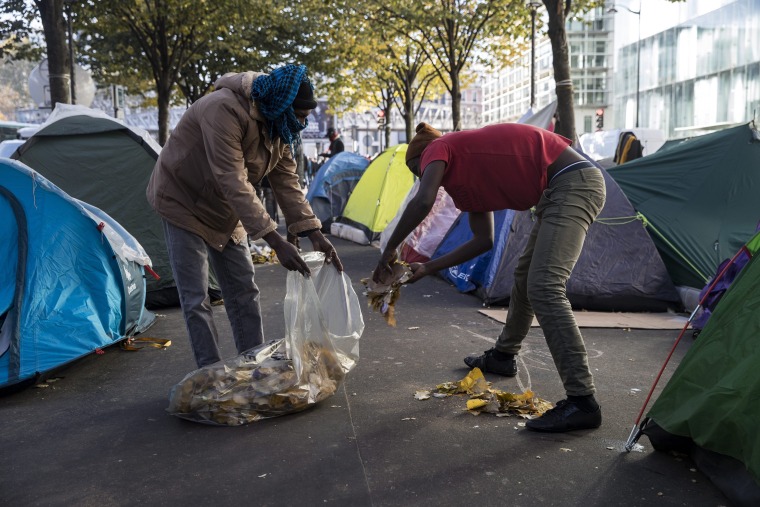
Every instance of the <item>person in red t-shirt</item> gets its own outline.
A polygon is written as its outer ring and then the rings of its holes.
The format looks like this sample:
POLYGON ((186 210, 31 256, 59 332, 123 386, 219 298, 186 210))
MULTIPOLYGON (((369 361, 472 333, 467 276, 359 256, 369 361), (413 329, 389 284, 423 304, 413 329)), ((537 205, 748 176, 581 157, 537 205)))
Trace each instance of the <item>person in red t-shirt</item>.
POLYGON ((444 136, 426 123, 420 123, 407 149, 406 162, 410 170, 421 179, 417 194, 409 202, 383 252, 373 275, 375 282, 386 282, 401 243, 429 213, 441 185, 448 193, 459 210, 468 212, 472 238, 447 254, 424 263, 412 263, 412 283, 428 275, 462 263, 492 249, 494 242, 493 212, 504 209, 525 210, 535 206, 536 222, 515 270, 515 281, 511 294, 507 321, 494 347, 482 354, 465 357, 468 367, 505 376, 516 376, 516 356, 535 316, 539 322, 568 396, 540 417, 527 422, 525 427, 538 431, 560 432, 600 427, 601 410, 594 396, 595 389, 585 346, 566 295, 566 283, 579 257, 589 227, 604 206, 606 194, 603 176, 598 168, 570 147, 571 141, 549 131, 525 124, 499 124, 468 131, 453 132, 444 136))

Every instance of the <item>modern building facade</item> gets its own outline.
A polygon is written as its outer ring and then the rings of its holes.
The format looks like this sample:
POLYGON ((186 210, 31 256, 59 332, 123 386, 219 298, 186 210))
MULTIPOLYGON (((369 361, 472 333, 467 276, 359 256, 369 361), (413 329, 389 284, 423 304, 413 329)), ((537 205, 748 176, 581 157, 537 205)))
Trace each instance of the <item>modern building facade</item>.
MULTIPOLYGON (((580 21, 570 20, 567 25, 577 135, 597 131, 597 114, 602 112, 602 130, 641 128, 662 130, 668 139, 688 137, 760 118, 760 0, 691 0, 673 3, 667 0, 623 0, 592 10, 580 21)), ((530 53, 528 49, 520 61, 495 75, 486 77, 483 84, 483 119, 485 124, 517 120, 530 108, 530 53)), ((536 34, 536 110, 555 100, 551 48, 548 37, 536 34)))
MULTIPOLYGON (((671 25, 651 34, 644 33, 641 38, 620 46, 616 66, 618 70, 614 84, 615 124, 625 128, 634 128, 637 109, 640 127, 661 129, 671 139, 689 137, 760 118, 760 0, 690 0, 682 4, 667 4, 663 1, 647 1, 634 7, 644 30, 666 18, 671 25), (638 83, 631 69, 635 69, 639 57, 641 70, 638 83)), ((616 24, 625 13, 621 8, 615 18, 616 24)))
POLYGON ((569 49, 570 67, 574 93, 574 105, 576 124, 576 131, 579 135, 610 127, 610 114, 614 108, 612 99, 613 65, 613 52, 614 44, 612 18, 606 13, 604 8, 596 8, 587 14, 583 20, 570 20, 566 27, 569 49))
MULTIPOLYGON (((613 41, 612 19, 603 8, 597 8, 586 15, 582 21, 569 21, 566 28, 570 55, 571 78, 573 82, 576 126, 579 135, 596 129, 596 112, 601 109, 607 118, 612 105, 612 73, 613 41)), ((514 65, 486 78, 483 85, 483 117, 485 124, 516 121, 531 109, 530 98, 531 74, 531 53, 529 48, 514 65)), ((556 99, 551 44, 543 29, 537 32, 535 42, 535 76, 536 86, 534 111, 544 107, 556 99)), ((538 10, 539 17, 544 11, 538 10)))

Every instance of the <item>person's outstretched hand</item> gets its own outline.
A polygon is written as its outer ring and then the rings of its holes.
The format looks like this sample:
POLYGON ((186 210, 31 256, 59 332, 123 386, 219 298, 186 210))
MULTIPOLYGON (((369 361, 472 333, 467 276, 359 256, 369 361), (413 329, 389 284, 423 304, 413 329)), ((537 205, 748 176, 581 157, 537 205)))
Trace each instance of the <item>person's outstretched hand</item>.
POLYGON ((430 274, 425 263, 411 263, 410 268, 412 271, 412 277, 406 282, 411 284, 430 274))
POLYGON ((389 283, 393 275, 392 272, 392 264, 396 262, 397 258, 397 253, 395 249, 388 252, 389 251, 384 251, 373 273, 372 280, 376 283, 389 283))
POLYGON ((279 234, 275 230, 264 236, 265 240, 276 253, 279 263, 284 267, 290 271, 297 271, 306 276, 311 274, 310 270, 305 262, 301 257, 296 246, 286 240, 279 234))
POLYGON ((321 231, 317 230, 309 235, 309 238, 312 244, 314 251, 319 251, 325 253, 325 263, 334 265, 340 273, 344 270, 342 263, 334 247, 329 240, 325 238, 321 231))

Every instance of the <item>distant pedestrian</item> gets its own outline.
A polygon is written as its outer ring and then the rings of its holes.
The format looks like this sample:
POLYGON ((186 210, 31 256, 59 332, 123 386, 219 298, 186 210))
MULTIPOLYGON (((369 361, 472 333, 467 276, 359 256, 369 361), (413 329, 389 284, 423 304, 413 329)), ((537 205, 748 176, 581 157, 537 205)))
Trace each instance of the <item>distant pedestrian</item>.
POLYGON ((344 151, 345 148, 339 132, 335 128, 331 127, 327 129, 327 137, 330 141, 329 150, 319 155, 323 157, 329 158, 339 153, 344 151))
POLYGON ((493 211, 505 209, 526 210, 535 206, 536 222, 515 270, 515 280, 510 299, 507 321, 494 347, 479 356, 467 356, 464 362, 471 368, 510 377, 517 374, 516 356, 536 314, 568 397, 540 417, 526 422, 526 427, 538 431, 560 432, 599 427, 602 420, 585 346, 566 295, 567 281, 580 255, 588 229, 605 203, 605 183, 600 171, 570 147, 572 141, 546 130, 524 124, 501 124, 444 135, 422 122, 407 149, 406 162, 411 171, 421 179, 417 193, 408 204, 388 242, 373 275, 375 282, 386 281, 400 244, 430 212, 441 186, 448 192, 458 209, 469 212, 469 223, 474 237, 446 255, 428 262, 411 264, 413 275, 410 283, 446 268, 460 264, 491 249, 494 242, 493 211))
POLYGON ((323 252, 342 271, 342 265, 333 246, 320 231, 321 223, 314 214, 300 186, 292 153, 316 103, 304 65, 285 65, 268 74, 251 72, 226 74, 215 83, 215 91, 197 101, 185 112, 160 154, 147 189, 148 201, 162 218, 171 266, 179 293, 182 310, 197 366, 201 367, 219 361, 218 334, 207 293, 209 262, 218 279, 237 350, 241 353, 263 343, 264 337, 259 298, 248 240, 264 239, 275 252, 282 267, 305 274, 310 272, 295 246, 277 232, 278 225, 257 196, 254 187, 266 176, 283 214, 289 234, 310 239, 314 249, 323 252))

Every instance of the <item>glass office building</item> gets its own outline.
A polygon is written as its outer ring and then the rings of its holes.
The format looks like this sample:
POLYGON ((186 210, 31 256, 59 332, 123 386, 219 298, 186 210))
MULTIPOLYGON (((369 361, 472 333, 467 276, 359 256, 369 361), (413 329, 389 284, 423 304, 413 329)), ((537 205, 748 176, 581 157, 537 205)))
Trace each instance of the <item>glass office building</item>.
MULTIPOLYGON (((712 10, 677 23, 673 26, 620 48, 614 90, 614 124, 627 128, 635 127, 637 105, 640 127, 661 129, 668 138, 685 138, 760 118, 760 0, 737 0, 732 2, 711 1, 708 5, 712 10), (640 80, 637 88, 636 69, 640 51, 640 80)), ((651 7, 650 2, 644 2, 643 9, 651 7)))
MULTIPOLYGON (((606 117, 611 104, 611 98, 613 74, 613 50, 614 46, 612 17, 607 14, 603 8, 596 8, 585 15, 583 20, 571 20, 567 23, 566 30, 568 42, 571 76, 573 83, 576 130, 579 135, 596 130, 596 111, 601 109, 606 117)), ((605 118, 605 123, 611 123, 611 118, 605 118)))
MULTIPOLYGON (((621 0, 585 14, 583 21, 571 20, 567 22, 567 32, 577 131, 578 135, 596 131, 596 110, 604 110, 604 130, 637 127, 659 129, 669 139, 689 137, 736 124, 760 119, 760 0, 691 0, 673 3, 662 0, 621 0)), ((530 90, 530 50, 515 65, 485 79, 483 86, 483 120, 485 124, 517 120, 528 110, 530 90)), ((536 110, 555 99, 551 49, 547 36, 542 34, 536 38, 536 110)))

